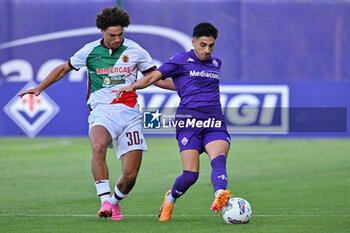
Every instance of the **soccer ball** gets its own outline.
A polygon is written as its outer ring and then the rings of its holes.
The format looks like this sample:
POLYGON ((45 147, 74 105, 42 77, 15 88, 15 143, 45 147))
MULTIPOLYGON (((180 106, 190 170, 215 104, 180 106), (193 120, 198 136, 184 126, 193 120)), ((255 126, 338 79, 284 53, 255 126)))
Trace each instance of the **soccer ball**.
POLYGON ((222 212, 223 218, 226 223, 231 224, 245 224, 249 222, 251 218, 252 214, 252 209, 249 203, 244 199, 239 197, 235 197, 230 199, 227 205, 223 207, 222 212))

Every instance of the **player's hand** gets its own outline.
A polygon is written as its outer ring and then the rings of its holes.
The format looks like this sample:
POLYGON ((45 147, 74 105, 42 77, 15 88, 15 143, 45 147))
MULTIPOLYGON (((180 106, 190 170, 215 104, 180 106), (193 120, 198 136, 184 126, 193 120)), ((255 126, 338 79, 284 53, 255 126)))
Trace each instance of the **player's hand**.
POLYGON ((37 96, 42 92, 37 88, 32 88, 34 89, 30 89, 19 94, 18 95, 21 99, 24 95, 29 94, 35 94, 33 95, 37 96))
POLYGON ((118 90, 117 90, 116 94, 116 98, 118 101, 122 93, 129 93, 133 91, 133 87, 131 86, 127 86, 129 87, 124 87, 118 90))

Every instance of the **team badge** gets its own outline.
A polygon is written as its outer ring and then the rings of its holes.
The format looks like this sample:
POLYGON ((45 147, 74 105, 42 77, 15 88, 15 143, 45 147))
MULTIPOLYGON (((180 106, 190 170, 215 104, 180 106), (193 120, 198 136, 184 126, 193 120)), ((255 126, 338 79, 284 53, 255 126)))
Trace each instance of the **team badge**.
POLYGON ((218 63, 215 58, 213 61, 213 64, 217 67, 218 67, 218 63))
POLYGON ((185 136, 181 141, 181 143, 185 146, 188 142, 188 140, 185 136))
POLYGON ((100 62, 101 57, 97 56, 99 57, 96 57, 97 62, 100 62))
POLYGON ((128 55, 123 55, 122 59, 124 63, 128 63, 129 59, 128 55))

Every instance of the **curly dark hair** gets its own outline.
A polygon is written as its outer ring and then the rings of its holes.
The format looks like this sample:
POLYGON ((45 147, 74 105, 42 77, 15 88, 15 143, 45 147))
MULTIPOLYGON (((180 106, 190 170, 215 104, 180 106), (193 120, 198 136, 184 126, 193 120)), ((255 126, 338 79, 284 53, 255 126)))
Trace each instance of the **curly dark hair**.
POLYGON ((127 27, 130 23, 130 18, 127 12, 124 10, 116 6, 112 7, 107 7, 103 8, 101 13, 96 15, 96 24, 97 28, 104 30, 111 26, 118 26, 127 27))

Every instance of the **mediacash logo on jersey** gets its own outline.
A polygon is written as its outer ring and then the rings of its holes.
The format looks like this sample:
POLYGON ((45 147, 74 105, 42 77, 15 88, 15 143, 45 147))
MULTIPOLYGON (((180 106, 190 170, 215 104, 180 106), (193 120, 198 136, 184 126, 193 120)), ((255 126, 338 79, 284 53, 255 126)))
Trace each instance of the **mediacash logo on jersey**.
MULTIPOLYGON (((16 95, 12 98, 4 108, 4 110, 9 117, 30 137, 35 137, 46 124, 59 112, 59 108, 55 102, 46 94, 43 91, 38 97, 32 94, 26 95, 20 98, 16 95)), ((30 81, 18 92, 20 93, 26 90, 36 87, 38 85, 34 82, 30 81)))
POLYGON ((143 127, 146 129, 157 129, 161 128, 161 113, 159 113, 159 109, 156 110, 158 111, 145 111, 143 114, 144 122, 143 127))
POLYGON ((203 71, 190 70, 190 77, 205 77, 210 78, 219 79, 219 75, 218 72, 214 71, 210 71, 202 70, 203 71))

